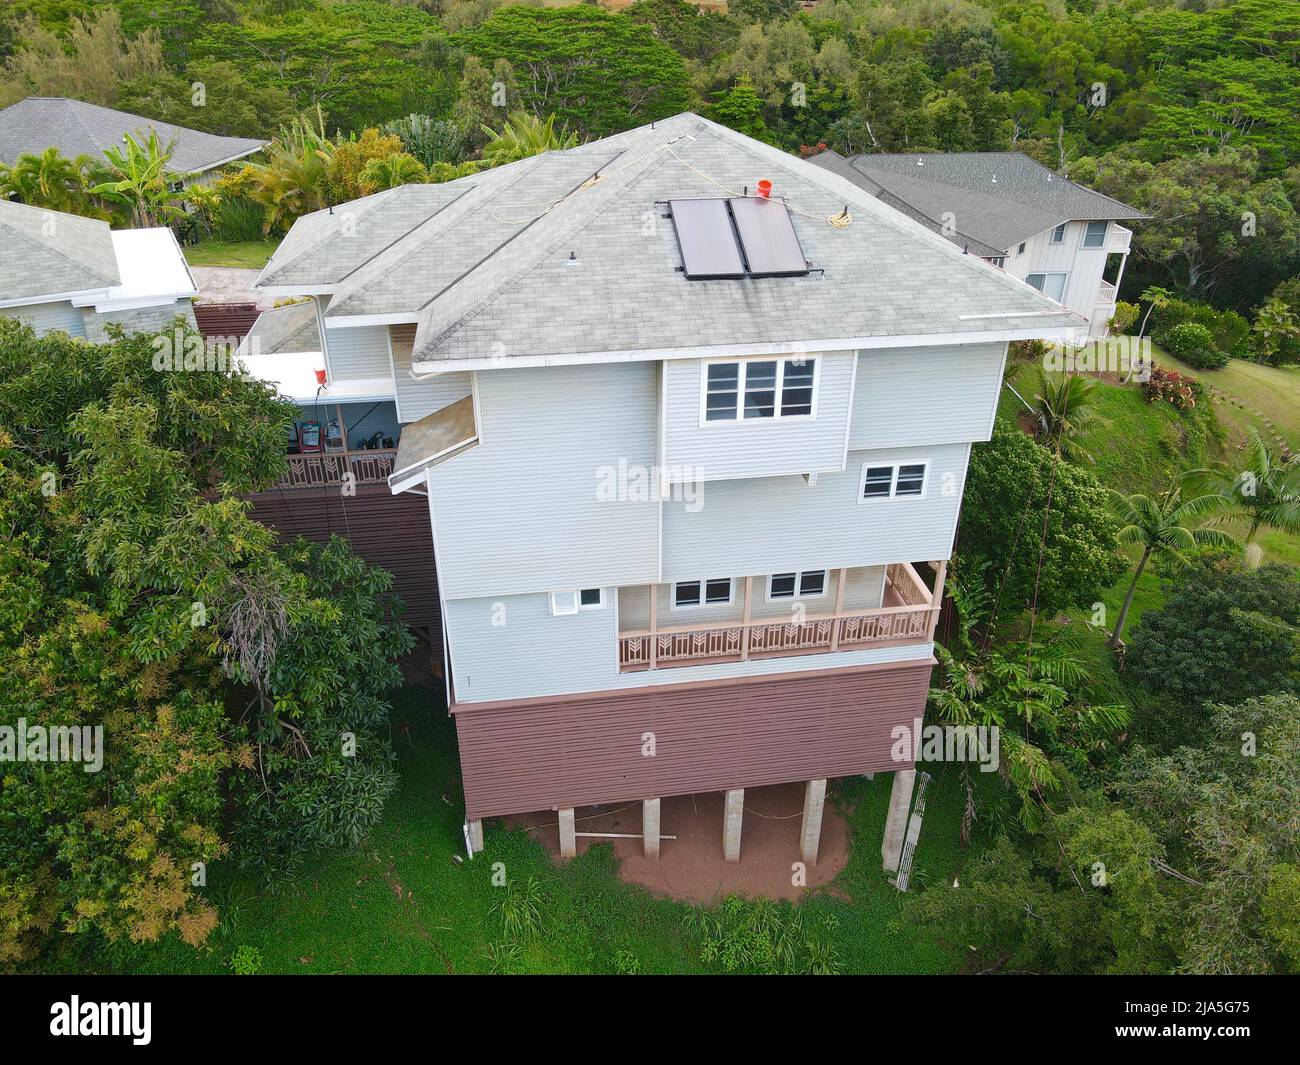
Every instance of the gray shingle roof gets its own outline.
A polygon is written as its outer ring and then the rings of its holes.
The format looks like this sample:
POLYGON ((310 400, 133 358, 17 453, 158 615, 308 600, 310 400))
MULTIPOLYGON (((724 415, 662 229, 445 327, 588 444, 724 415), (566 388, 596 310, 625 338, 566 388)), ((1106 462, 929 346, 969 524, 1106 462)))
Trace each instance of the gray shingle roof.
POLYGON ((316 314, 316 303, 310 300, 263 310, 246 337, 247 350, 252 354, 267 354, 309 352, 320 352, 322 348, 316 314))
POLYGON ((108 288, 121 283, 110 227, 101 221, 0 200, 0 301, 108 288))
POLYGON ((365 247, 344 255, 325 211, 299 221, 259 280, 273 285, 290 270, 300 286, 333 289, 326 316, 375 314, 414 316, 418 321, 414 360, 431 369, 445 361, 771 344, 865 337, 1040 330, 1044 333, 1083 325, 1083 320, 1028 286, 952 245, 842 177, 689 113, 563 152, 554 152, 438 186, 441 205, 396 241, 390 240, 403 199, 392 193, 355 202, 353 234, 365 247), (807 276, 713 281, 687 280, 664 200, 742 194, 767 177, 790 208, 801 245, 814 269, 807 276), (854 219, 845 229, 828 224, 847 204, 854 219))
POLYGON ((127 133, 138 137, 153 128, 163 145, 174 144, 170 169, 177 174, 199 172, 258 150, 267 142, 258 140, 214 135, 71 99, 47 97, 30 97, 0 111, 0 162, 12 163, 23 154, 39 154, 53 145, 66 157, 101 155, 106 148, 121 146, 127 133))
POLYGON ((1014 246, 1065 221, 1102 220, 1138 220, 1148 217, 1136 209, 1068 180, 1019 152, 874 154, 859 155, 847 160, 829 151, 812 158, 813 163, 858 183, 864 190, 902 209, 935 231, 942 231, 945 215, 953 218, 956 231, 950 239, 959 244, 966 243, 976 255, 1004 255, 1014 246))

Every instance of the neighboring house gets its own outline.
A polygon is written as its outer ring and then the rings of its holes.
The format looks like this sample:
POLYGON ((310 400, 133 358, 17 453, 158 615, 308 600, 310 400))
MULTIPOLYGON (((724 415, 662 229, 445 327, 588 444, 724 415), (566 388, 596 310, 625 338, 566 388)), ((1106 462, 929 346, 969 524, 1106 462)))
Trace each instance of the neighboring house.
POLYGON ((171 144, 172 154, 169 165, 177 190, 195 184, 206 184, 218 176, 220 168, 263 149, 267 141, 215 135, 76 100, 64 98, 29 97, 0 111, 0 163, 12 164, 23 154, 40 154, 53 145, 68 159, 81 155, 102 156, 106 149, 122 146, 128 133, 140 141, 153 129, 164 147, 171 144))
POLYGON ((0 316, 16 317, 31 324, 39 335, 55 329, 90 341, 103 341, 108 323, 118 323, 129 331, 163 330, 178 314, 193 323, 192 299, 199 294, 177 241, 169 228, 112 230, 106 222, 0 200, 0 305, 0 316))
POLYGON ((845 178, 971 253, 1003 268, 1089 320, 1089 337, 1106 336, 1133 235, 1121 222, 1149 218, 1135 208, 1076 184, 1018 152, 973 153, 866 154, 849 159, 827 150, 809 161, 845 178))
MULTIPOLYGON (((726 859, 739 860, 745 788, 806 781, 802 858, 815 862, 827 777, 895 773, 883 864, 897 868, 913 781, 912 750, 890 733, 923 717, 933 660, 933 636, 972 443, 989 439, 1009 340, 1067 337, 1085 322, 1019 280, 962 251, 841 177, 689 113, 666 121, 443 184, 404 186, 299 219, 258 280, 267 294, 313 296, 321 330, 325 396, 348 425, 383 391, 401 428, 395 452, 339 451, 294 455, 291 483, 272 495, 311 503, 348 473, 338 496, 381 478, 397 497, 427 504, 445 649, 448 705, 458 730, 469 845, 481 849, 483 818, 556 809, 563 854, 575 853, 575 807, 642 801, 646 853, 659 854, 661 796, 726 792, 721 836, 726 859)), ((312 366, 284 365, 291 395, 313 403, 312 366)), ((368 513, 397 542, 408 535, 374 506, 368 513)))

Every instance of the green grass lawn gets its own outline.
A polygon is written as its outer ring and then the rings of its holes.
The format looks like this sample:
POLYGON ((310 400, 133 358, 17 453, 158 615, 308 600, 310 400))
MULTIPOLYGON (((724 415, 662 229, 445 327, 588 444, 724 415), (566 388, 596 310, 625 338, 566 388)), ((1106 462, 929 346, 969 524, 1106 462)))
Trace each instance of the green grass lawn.
POLYGON ((1223 369, 1212 371, 1195 369, 1164 353, 1159 353, 1156 361, 1200 379, 1220 393, 1215 398, 1215 410, 1228 435, 1230 446, 1237 446, 1245 439, 1250 429, 1255 428, 1272 444, 1279 436, 1293 450, 1300 450, 1300 366, 1272 367, 1234 358, 1223 369))
POLYGON ((243 241, 235 242, 207 240, 187 247, 183 251, 190 267, 229 267, 259 269, 265 266, 279 244, 278 240, 243 241))
MULTIPOLYGON (((429 688, 410 686, 396 699, 394 734, 399 749, 401 781, 371 839, 357 849, 315 859, 290 883, 271 893, 226 866, 213 869, 209 886, 223 919, 207 946, 197 952, 173 938, 145 946, 115 945, 90 958, 65 956, 52 964, 83 972, 227 973, 231 954, 242 944, 259 949, 267 973, 484 973, 494 969, 487 953, 494 949, 510 959, 499 970, 539 973, 706 973, 715 970, 700 959, 701 936, 686 922, 690 907, 620 882, 610 847, 595 847, 569 863, 555 863, 535 839, 488 822, 485 854, 458 865, 452 855, 463 854, 462 807, 454 729, 429 688), (493 906, 505 889, 491 885, 493 865, 499 861, 513 885, 537 878, 544 898, 542 933, 512 954, 493 906)), ((959 954, 899 919, 902 898, 880 871, 879 849, 892 775, 886 773, 869 782, 859 777, 832 782, 832 800, 847 813, 853 842, 849 865, 829 888, 803 901, 807 929, 833 946, 844 971, 859 973, 920 973, 954 971, 959 954)), ((921 886, 949 884, 970 856, 957 842, 964 797, 955 766, 935 766, 913 877, 921 886)), ((976 772, 977 786, 994 811, 996 786, 976 772)))

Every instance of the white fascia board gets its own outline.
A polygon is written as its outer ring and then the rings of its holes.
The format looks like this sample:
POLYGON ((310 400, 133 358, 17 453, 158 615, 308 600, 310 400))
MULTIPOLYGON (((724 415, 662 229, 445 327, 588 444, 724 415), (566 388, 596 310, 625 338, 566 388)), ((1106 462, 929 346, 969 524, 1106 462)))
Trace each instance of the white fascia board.
POLYGON ((78 290, 64 293, 42 294, 19 298, 0 300, 0 308, 19 307, 60 302, 70 302, 79 307, 88 306, 107 297, 109 289, 105 288, 93 290, 78 290))
POLYGON ((352 315, 343 315, 331 316, 327 309, 325 316, 327 325, 332 328, 343 328, 408 324, 418 324, 418 316, 410 312, 400 312, 384 314, 352 315))
POLYGON ((168 305, 182 299, 192 299, 197 293, 192 290, 169 294, 164 293, 128 300, 115 300, 107 299, 83 302, 73 301, 74 305, 80 307, 93 306, 96 313, 105 313, 154 307, 168 305))
POLYGON ((714 359, 743 358, 754 356, 936 346, 997 343, 1036 339, 1069 341, 1086 332, 1086 326, 1045 326, 1037 328, 897 336, 826 338, 754 345, 728 345, 665 349, 643 349, 475 359, 461 359, 413 362, 412 371, 419 375, 472 370, 709 358, 714 359))
POLYGON ((188 173, 195 175, 203 174, 210 170, 220 167, 244 158, 263 150, 271 142, 265 141, 253 147, 226 158, 205 164, 201 167, 188 173))

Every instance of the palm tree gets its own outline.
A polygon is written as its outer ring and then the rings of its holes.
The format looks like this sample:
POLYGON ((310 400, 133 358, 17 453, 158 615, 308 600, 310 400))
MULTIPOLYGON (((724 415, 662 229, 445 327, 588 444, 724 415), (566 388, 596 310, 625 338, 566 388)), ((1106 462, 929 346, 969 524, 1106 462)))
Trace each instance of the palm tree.
POLYGON ((266 233, 287 229, 299 216, 328 207, 328 174, 335 145, 325 132, 322 113, 317 109, 317 123, 313 124, 306 116, 301 116, 282 128, 265 151, 267 162, 248 165, 243 172, 248 178, 250 198, 265 207, 264 227, 266 233))
POLYGON ((1038 439, 1060 456, 1072 461, 1094 462, 1092 456, 1081 446, 1080 439, 1084 432, 1098 418, 1094 409, 1097 381, 1075 374, 1047 372, 1036 366, 1035 393, 1031 409, 1036 422, 1038 439))
POLYGON ((1121 543, 1142 545, 1142 552, 1126 593, 1114 630, 1107 642, 1108 648, 1117 649, 1122 645, 1122 635, 1138 582, 1149 560, 1154 556, 1171 567, 1185 567, 1190 561, 1184 553, 1198 546, 1224 546, 1234 541, 1228 534, 1210 527, 1199 519, 1223 506, 1223 499, 1213 494, 1200 495, 1187 500, 1181 499, 1181 487, 1176 482, 1157 500, 1142 494, 1125 495, 1113 492, 1117 512, 1125 524, 1117 536, 1121 543))
POLYGON ((482 152, 483 161, 491 168, 550 151, 570 148, 578 145, 578 136, 563 125, 558 131, 555 127, 556 117, 553 113, 544 120, 528 112, 516 111, 511 114, 500 132, 495 131, 485 125, 481 129, 490 137, 482 152))
POLYGON ((88 196, 87 175, 92 169, 92 161, 84 155, 72 160, 62 155, 57 148, 51 147, 39 154, 25 154, 19 157, 12 167, 0 168, 0 197, 11 197, 29 205, 67 213, 90 214, 94 209, 88 196))
POLYGON ((151 130, 144 142, 137 141, 130 133, 125 136, 123 146, 106 149, 104 154, 109 164, 109 180, 90 189, 91 194, 104 196, 109 200, 123 206, 129 211, 133 225, 143 228, 157 227, 183 214, 167 184, 167 170, 173 146, 162 147, 156 131, 151 130))
POLYGON ((384 157, 370 160, 360 174, 360 183, 364 191, 369 194, 407 184, 424 183, 428 180, 428 173, 422 164, 413 156, 404 152, 396 152, 384 157))
POLYGON ((1248 523, 1244 543, 1250 545, 1261 526, 1269 526, 1291 532, 1300 532, 1300 456, 1286 458, 1270 449, 1256 430, 1252 430, 1250 442, 1245 452, 1245 467, 1236 472, 1224 465, 1211 469, 1198 469, 1187 474, 1188 482, 1213 494, 1227 509, 1230 516, 1242 518, 1248 523))

